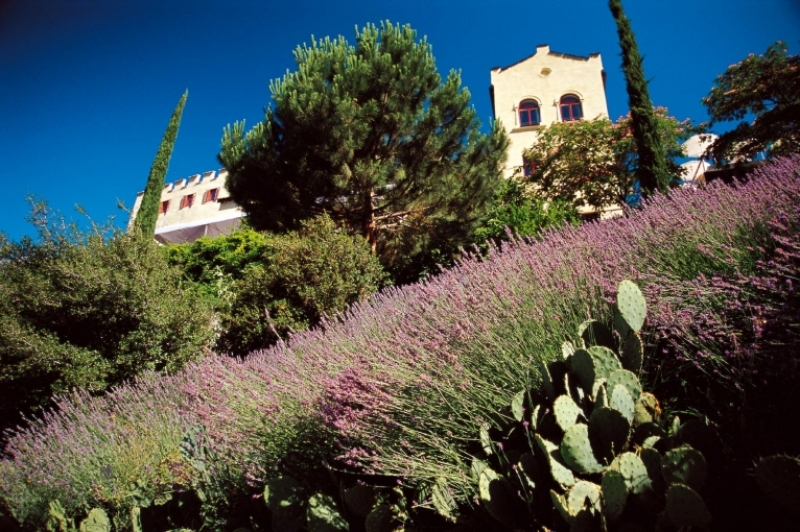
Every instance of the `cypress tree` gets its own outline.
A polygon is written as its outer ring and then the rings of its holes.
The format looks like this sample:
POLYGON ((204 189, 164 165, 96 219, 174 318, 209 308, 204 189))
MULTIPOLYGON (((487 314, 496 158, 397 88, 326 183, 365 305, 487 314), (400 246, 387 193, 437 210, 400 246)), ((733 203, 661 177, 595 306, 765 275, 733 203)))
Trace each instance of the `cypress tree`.
POLYGON ((188 88, 180 99, 174 110, 150 171, 148 179, 143 195, 139 210, 134 222, 134 228, 142 234, 151 236, 154 234, 159 210, 161 194, 167 172, 168 166, 177 135, 183 111, 188 94, 188 88))
POLYGON ((609 0, 609 6, 616 23, 622 52, 623 70, 625 75, 632 121, 631 126, 639 157, 639 165, 636 175, 643 193, 667 190, 671 179, 667 164, 667 155, 661 138, 658 133, 657 123, 644 74, 642 60, 630 22, 625 14, 620 0, 609 0))

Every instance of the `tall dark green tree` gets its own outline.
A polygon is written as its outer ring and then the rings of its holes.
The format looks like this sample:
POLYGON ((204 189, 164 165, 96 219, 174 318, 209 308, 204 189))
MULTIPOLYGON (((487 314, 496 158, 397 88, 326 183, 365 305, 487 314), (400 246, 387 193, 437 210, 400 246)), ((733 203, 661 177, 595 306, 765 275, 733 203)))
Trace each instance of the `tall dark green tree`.
POLYGON ((188 94, 186 89, 174 110, 150 171, 140 206, 134 222, 134 227, 143 234, 154 235, 158 215, 161 195, 171 156, 178 132, 183 111, 188 94))
POLYGON ((643 193, 667 190, 672 179, 668 167, 666 151, 659 134, 658 123, 654 113, 643 68, 643 63, 631 25, 623 10, 621 0, 609 0, 609 6, 616 23, 622 54, 624 76, 625 75, 631 115, 631 125, 639 160, 639 164, 636 175, 643 193))
POLYGON ((487 209, 501 180, 501 167, 508 141, 499 123, 483 135, 467 89, 461 86, 460 74, 453 70, 443 81, 437 70, 430 46, 424 38, 418 42, 414 29, 385 22, 379 27, 369 25, 357 33, 354 47, 341 37, 312 42, 295 50, 296 70, 270 84, 273 105, 267 109, 265 119, 245 134, 243 122, 225 129, 219 158, 229 171, 228 186, 233 198, 245 209, 254 228, 282 231, 297 229, 302 221, 324 212, 353 233, 363 235, 386 266, 434 250, 467 242, 471 230, 487 209))

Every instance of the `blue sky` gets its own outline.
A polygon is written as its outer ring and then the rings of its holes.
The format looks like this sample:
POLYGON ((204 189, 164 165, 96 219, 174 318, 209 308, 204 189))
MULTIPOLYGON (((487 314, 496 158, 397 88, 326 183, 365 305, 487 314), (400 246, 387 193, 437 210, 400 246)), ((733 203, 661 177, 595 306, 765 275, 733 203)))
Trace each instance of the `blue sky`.
MULTIPOLYGON (((608 75, 607 96, 612 120, 627 112, 627 97, 621 69, 616 29, 605 0, 544 1, 478 0, 329 1, 309 0, 0 0, 0 159, 3 193, 0 230, 14 240, 34 232, 24 219, 29 209, 25 195, 37 194, 68 216, 75 216, 74 205, 83 205, 96 222, 115 214, 118 226, 127 223, 127 214, 116 207, 118 198, 130 207, 143 186, 170 115, 184 89, 190 92, 167 179, 173 180, 220 167, 216 158, 223 126, 243 118, 251 126, 261 119, 269 100, 268 82, 293 68, 292 50, 315 37, 342 35, 353 41, 354 27, 386 20, 409 24, 430 42, 441 73, 458 68, 484 124, 492 118, 488 92, 490 67, 508 65, 534 52, 537 44, 549 44, 552 50, 578 55, 600 52, 608 75)), ((716 76, 751 52, 762 53, 774 40, 787 40, 791 53, 800 53, 800 1, 791 0, 626 0, 624 4, 643 54, 653 103, 666 106, 677 118, 708 119, 700 99, 708 93, 716 76)))

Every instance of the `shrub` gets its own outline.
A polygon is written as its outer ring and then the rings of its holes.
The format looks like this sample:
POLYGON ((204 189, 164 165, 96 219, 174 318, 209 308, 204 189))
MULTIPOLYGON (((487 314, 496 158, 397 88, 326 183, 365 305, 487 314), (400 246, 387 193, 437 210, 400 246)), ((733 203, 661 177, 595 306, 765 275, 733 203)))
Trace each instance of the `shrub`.
POLYGON ((231 285, 241 280, 250 268, 264 264, 274 252, 274 242, 277 237, 270 233, 256 231, 247 227, 236 229, 229 235, 217 237, 203 237, 192 243, 169 245, 161 248, 170 264, 181 267, 188 280, 197 285, 199 290, 217 300, 217 304, 225 304, 231 290, 231 285))
POLYGON ((513 178, 507 180, 496 197, 495 205, 490 210, 483 224, 476 229, 473 236, 475 243, 482 245, 486 241, 490 239, 497 243, 509 240, 508 231, 519 237, 537 237, 546 230, 559 227, 566 224, 577 225, 582 221, 580 215, 570 202, 559 199, 548 201, 536 197, 530 198, 526 192, 526 185, 523 181, 513 178))
POLYGON ((387 276, 363 237, 349 235, 339 229, 327 215, 303 222, 301 231, 273 237, 270 242, 270 249, 262 256, 263 263, 245 270, 240 281, 233 286, 234 296, 229 307, 223 311, 221 319, 222 333, 216 346, 220 351, 243 355, 255 350, 265 348, 295 331, 304 330, 324 317, 342 312, 357 301, 363 300, 387 282, 387 276))
POLYGON ((189 362, 202 357, 213 336, 210 310, 193 291, 181 286, 181 272, 168 266, 154 242, 136 234, 121 234, 107 227, 96 226, 86 233, 48 210, 46 203, 36 202, 31 219, 38 232, 38 239, 23 238, 19 243, 0 240, 0 421, 3 427, 17 420, 20 410, 30 413, 39 406, 47 404, 52 393, 63 393, 77 386, 96 393, 145 371, 175 372, 189 362))

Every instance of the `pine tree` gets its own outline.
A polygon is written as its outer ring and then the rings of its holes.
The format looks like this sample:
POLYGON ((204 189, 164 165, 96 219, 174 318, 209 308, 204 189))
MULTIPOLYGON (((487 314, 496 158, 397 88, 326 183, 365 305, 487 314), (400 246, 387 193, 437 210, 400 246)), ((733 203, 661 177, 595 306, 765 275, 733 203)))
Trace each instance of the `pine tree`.
POLYGON ((671 180, 667 164, 667 155, 658 131, 657 122, 650 98, 640 53, 629 20, 625 14, 620 0, 609 0, 609 6, 616 22, 622 51, 623 69, 625 75, 632 121, 631 125, 639 158, 639 165, 636 176, 643 192, 667 191, 671 180))
POLYGON ((159 210, 161 194, 166 176, 172 152, 178 132, 183 111, 188 94, 186 89, 174 110, 150 171, 148 179, 137 215, 134 222, 134 228, 144 235, 154 235, 159 210))
POLYGON ((508 138, 497 123, 488 134, 481 134, 475 110, 470 106, 470 93, 461 86, 460 74, 452 70, 443 82, 426 39, 417 42, 415 30, 385 22, 379 27, 371 25, 356 33, 355 47, 343 38, 316 40, 295 50, 296 69, 270 85, 274 105, 267 109, 265 119, 245 134, 243 122, 226 128, 219 157, 229 172, 228 187, 234 200, 246 210, 249 222, 254 228, 281 231, 297 229, 301 221, 325 212, 353 233, 363 235, 387 266, 444 245, 456 246, 467 241, 469 231, 486 210, 497 187, 502 183, 501 170, 508 138))

